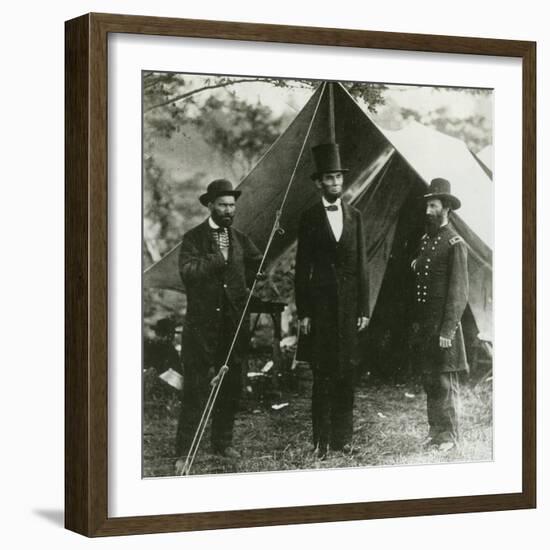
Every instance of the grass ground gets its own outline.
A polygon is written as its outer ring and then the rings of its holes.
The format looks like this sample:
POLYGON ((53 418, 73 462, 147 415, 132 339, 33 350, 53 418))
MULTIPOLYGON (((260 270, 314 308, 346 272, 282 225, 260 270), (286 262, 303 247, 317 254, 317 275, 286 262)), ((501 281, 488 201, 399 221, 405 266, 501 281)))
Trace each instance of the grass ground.
MULTIPOLYGON (((309 370, 303 367, 292 391, 283 392, 276 400, 256 397, 259 392, 247 393, 236 421, 234 435, 234 445, 243 457, 236 463, 209 453, 209 435, 207 430, 192 470, 192 474, 202 474, 296 470, 326 468, 424 464, 447 462, 484 461, 492 459, 492 386, 490 380, 473 387, 464 384, 461 391, 462 408, 461 421, 462 440, 460 446, 445 454, 435 450, 423 449, 421 443, 427 432, 425 396, 421 387, 413 383, 405 385, 360 384, 355 392, 353 454, 347 457, 338 452, 330 453, 327 460, 321 462, 312 454, 310 409, 311 381, 309 370), (271 406, 275 402, 288 402, 288 406, 275 411, 271 406)), ((179 400, 176 392, 159 380, 154 373, 146 373, 145 386, 143 454, 143 477, 173 476, 175 459, 173 450, 179 409, 179 400)))

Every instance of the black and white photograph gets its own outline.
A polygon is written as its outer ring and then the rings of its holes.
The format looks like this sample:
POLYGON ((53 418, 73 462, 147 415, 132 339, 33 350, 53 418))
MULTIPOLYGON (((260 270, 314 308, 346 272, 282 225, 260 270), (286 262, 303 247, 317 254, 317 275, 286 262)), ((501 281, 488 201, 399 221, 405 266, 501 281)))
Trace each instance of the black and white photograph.
POLYGON ((144 70, 142 74, 142 347, 142 477, 148 478, 493 461, 493 254, 494 220, 493 167, 493 89, 430 84, 330 81, 244 75, 193 74, 144 70))
POLYGON ((2 233, 4 246, 2 364, 9 379, 2 384, 3 547, 66 550, 183 549, 300 550, 303 544, 326 550, 344 545, 404 550, 538 550, 547 546, 550 505, 550 476, 540 474, 549 457, 550 337, 550 298, 544 273, 550 271, 549 172, 545 152, 550 144, 550 36, 543 3, 530 0, 511 10, 496 1, 357 3, 260 2, 248 0, 191 2, 99 0, 47 3, 26 0, 7 4, 2 38, 5 82, 2 91, 4 144, 2 233))

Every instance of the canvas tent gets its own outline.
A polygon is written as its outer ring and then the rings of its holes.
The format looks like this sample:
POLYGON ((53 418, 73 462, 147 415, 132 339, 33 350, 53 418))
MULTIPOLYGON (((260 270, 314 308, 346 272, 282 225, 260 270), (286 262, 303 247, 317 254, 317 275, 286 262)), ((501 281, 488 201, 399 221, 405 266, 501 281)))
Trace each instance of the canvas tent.
POLYGON ((491 179, 493 175, 493 159, 494 151, 492 145, 488 145, 474 155, 476 159, 491 179))
MULTIPOLYGON (((370 280, 370 304, 373 317, 369 331, 376 340, 376 324, 389 330, 393 341, 402 341, 409 307, 407 288, 413 284, 409 264, 423 230, 424 207, 421 198, 432 177, 447 177, 452 183, 453 192, 464 201, 460 216, 453 214, 453 225, 466 241, 470 250, 470 286, 469 309, 480 338, 492 341, 492 183, 462 142, 416 124, 396 132, 382 131, 359 106, 341 84, 319 86, 303 109, 238 187, 242 192, 234 222, 235 227, 245 231, 261 249, 266 245, 270 231, 295 165, 296 171, 280 221, 285 234, 276 236, 267 259, 270 266, 295 242, 300 214, 318 198, 318 192, 309 176, 314 171, 311 147, 334 139, 340 146, 343 166, 350 169, 345 178, 345 199, 361 210, 364 217, 370 280), (310 129, 301 158, 299 152, 310 129), (480 215, 480 209, 487 209, 486 215, 480 215)), ((177 269, 178 246, 144 272, 143 286, 184 291, 177 269)))
POLYGON ((492 254, 494 234, 493 199, 493 186, 491 180, 479 166, 462 140, 452 137, 415 122, 412 122, 400 131, 383 131, 386 136, 423 181, 427 182, 436 177, 444 177, 452 182, 453 192, 463 201, 459 212, 453 214, 452 225, 463 237, 469 245, 469 264, 470 286, 469 305, 476 322, 480 339, 492 342, 492 254))

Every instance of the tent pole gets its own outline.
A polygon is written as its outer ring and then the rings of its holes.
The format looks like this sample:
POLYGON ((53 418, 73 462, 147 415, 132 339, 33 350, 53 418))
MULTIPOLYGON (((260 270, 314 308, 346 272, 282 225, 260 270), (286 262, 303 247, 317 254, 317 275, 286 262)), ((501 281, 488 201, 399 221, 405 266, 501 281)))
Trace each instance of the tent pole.
POLYGON ((334 85, 331 81, 329 84, 329 120, 330 140, 331 144, 336 142, 335 129, 335 124, 334 101, 334 96, 333 87, 334 85))

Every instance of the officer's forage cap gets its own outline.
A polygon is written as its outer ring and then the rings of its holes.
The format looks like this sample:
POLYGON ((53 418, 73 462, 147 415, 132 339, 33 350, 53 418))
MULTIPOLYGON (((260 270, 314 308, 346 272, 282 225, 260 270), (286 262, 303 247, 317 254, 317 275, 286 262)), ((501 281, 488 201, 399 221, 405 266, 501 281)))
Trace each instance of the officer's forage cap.
POLYGON ((451 206, 452 210, 458 210, 461 206, 461 201, 451 193, 451 185, 449 181, 443 178, 436 178, 431 180, 427 193, 422 197, 427 200, 432 199, 444 199, 448 200, 451 206))

